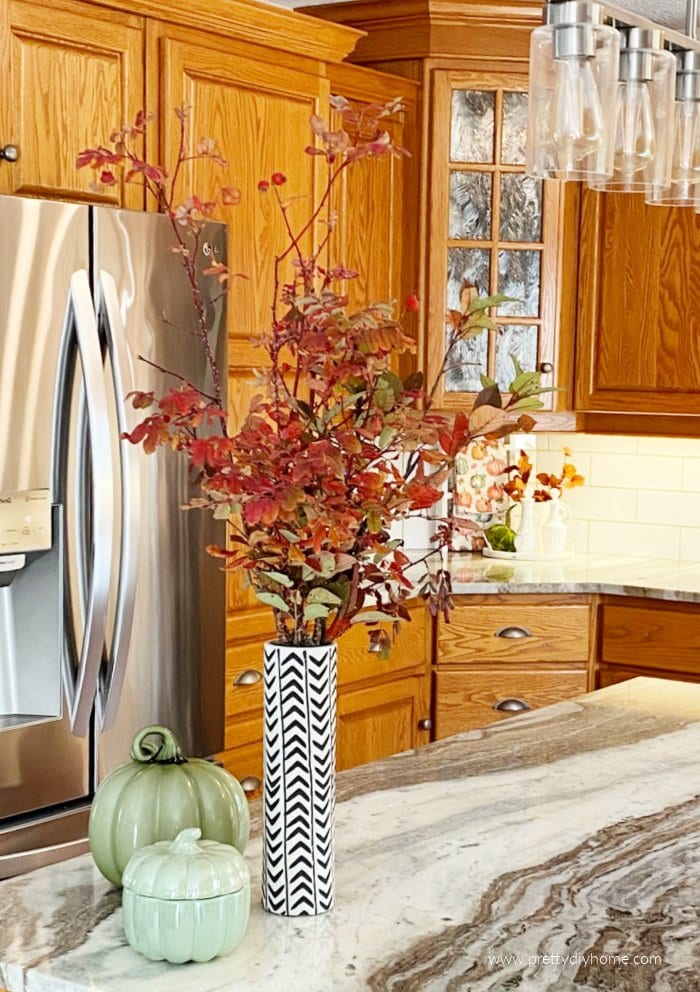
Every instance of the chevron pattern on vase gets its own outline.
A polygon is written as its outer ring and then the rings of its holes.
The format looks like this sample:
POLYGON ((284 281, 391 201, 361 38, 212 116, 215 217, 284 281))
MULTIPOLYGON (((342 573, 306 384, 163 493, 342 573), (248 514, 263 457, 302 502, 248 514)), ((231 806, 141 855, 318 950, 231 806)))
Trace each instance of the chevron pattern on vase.
POLYGON ((266 643, 264 658, 264 761, 262 905, 269 912, 287 916, 314 915, 331 910, 334 900, 334 842, 337 646, 295 647, 266 643))

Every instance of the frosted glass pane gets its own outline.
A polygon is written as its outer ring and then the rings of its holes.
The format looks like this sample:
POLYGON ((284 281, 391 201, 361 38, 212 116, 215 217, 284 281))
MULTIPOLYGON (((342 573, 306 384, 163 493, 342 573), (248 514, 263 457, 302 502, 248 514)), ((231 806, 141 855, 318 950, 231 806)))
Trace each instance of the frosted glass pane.
POLYGON ((537 364, 537 354, 539 325, 501 325, 496 341, 496 361, 495 378, 500 390, 506 392, 515 375, 515 371, 511 354, 515 355, 524 371, 535 371, 537 364))
POLYGON ((499 258, 498 292, 515 298, 517 302, 501 304, 498 311, 499 315, 532 316, 539 316, 540 281, 540 267, 541 255, 539 251, 500 250, 499 258))
POLYGON ((500 225, 500 240, 518 242, 539 242, 541 237, 542 180, 520 174, 507 174, 501 176, 500 225))
POLYGON ((503 96, 503 114, 501 160, 507 164, 525 164, 526 129, 527 125, 527 93, 507 92, 503 96))
POLYGON ((463 239, 489 239, 491 235, 491 215, 492 175, 488 173, 462 172, 452 172, 450 178, 449 237, 463 239))
POLYGON ((494 109, 495 97, 494 93, 470 90, 455 90, 452 94, 451 139, 450 157, 452 161, 461 162, 490 163, 494 162, 494 109))
MULTIPOLYGON (((447 309, 463 310, 474 295, 488 295, 490 287, 490 251, 482 249, 466 249, 454 248, 448 250, 447 309)), ((445 375, 445 389, 449 392, 475 392, 481 389, 480 374, 487 371, 488 333, 483 333, 472 340, 458 343, 452 355, 452 359, 445 375)), ((450 334, 449 327, 445 334, 445 346, 449 348, 450 334)))

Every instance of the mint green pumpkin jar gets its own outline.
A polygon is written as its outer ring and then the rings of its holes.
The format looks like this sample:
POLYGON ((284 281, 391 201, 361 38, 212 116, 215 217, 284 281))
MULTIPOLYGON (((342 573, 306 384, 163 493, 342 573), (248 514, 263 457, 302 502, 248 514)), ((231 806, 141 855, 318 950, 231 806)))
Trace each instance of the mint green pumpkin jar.
POLYGON ((179 964, 191 961, 204 962, 231 952, 241 940, 247 928, 250 909, 250 874, 244 858, 233 846, 200 839, 201 831, 197 828, 189 828, 182 831, 174 841, 161 841, 137 851, 130 860, 123 875, 123 919, 126 936, 130 945, 149 959, 179 964))

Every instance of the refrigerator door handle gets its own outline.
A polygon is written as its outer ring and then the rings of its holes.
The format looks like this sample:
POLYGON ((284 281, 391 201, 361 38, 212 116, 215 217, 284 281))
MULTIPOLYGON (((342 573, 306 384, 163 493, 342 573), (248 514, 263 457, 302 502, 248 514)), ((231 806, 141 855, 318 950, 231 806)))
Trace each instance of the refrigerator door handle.
POLYGON ((73 324, 82 366, 89 436, 91 518, 92 522, 91 566, 88 572, 88 584, 84 631, 77 672, 73 680, 67 680, 71 728, 76 736, 85 736, 88 732, 97 689, 105 636, 112 552, 113 474, 109 441, 108 412, 97 323, 87 270, 81 269, 72 274, 66 324, 73 324))
POLYGON ((98 716, 102 729, 107 729, 114 721, 120 700, 126 669, 134 615, 140 534, 140 460, 143 456, 141 450, 121 436, 130 429, 124 397, 134 388, 132 369, 127 348, 125 328, 122 323, 116 282, 110 272, 100 270, 97 288, 97 313, 110 356, 119 439, 121 509, 120 532, 120 560, 112 645, 107 645, 108 661, 105 676, 99 689, 98 700, 98 716))

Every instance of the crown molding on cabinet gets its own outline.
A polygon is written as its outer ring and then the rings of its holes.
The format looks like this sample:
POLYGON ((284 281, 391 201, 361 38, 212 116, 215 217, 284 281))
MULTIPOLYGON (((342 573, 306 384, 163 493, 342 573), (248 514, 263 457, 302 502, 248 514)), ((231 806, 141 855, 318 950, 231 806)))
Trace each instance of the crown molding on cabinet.
POLYGON ((192 27, 206 30, 258 45, 286 51, 326 62, 343 62, 352 51, 364 32, 353 27, 320 19, 253 0, 90 0, 95 5, 134 15, 154 18, 161 22, 170 22, 180 27, 192 27))
POLYGON ((542 4, 530 0, 407 0, 356 0, 298 8, 306 14, 367 31, 369 35, 360 39, 351 60, 386 62, 416 58, 467 58, 471 56, 483 56, 485 35, 489 38, 487 47, 499 52, 499 57, 526 65, 529 57, 529 37, 532 29, 542 23, 542 4))

